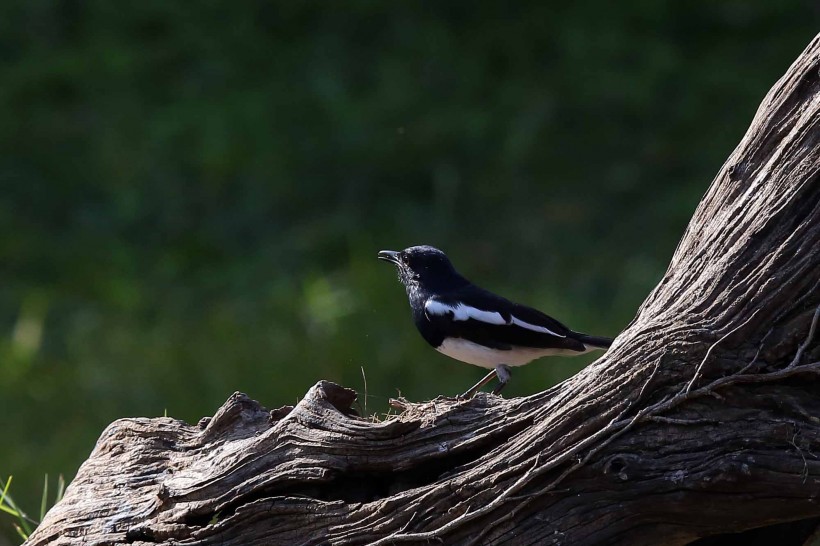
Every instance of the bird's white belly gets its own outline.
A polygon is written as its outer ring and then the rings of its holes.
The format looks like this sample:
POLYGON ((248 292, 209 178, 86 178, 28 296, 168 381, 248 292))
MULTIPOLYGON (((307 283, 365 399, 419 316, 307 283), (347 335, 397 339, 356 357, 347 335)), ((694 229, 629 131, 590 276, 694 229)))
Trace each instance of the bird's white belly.
POLYGON ((493 369, 500 364, 514 367, 524 365, 538 358, 553 355, 577 355, 581 352, 563 349, 516 347, 510 350, 500 350, 487 347, 462 338, 446 338, 436 350, 454 359, 489 369, 493 369))

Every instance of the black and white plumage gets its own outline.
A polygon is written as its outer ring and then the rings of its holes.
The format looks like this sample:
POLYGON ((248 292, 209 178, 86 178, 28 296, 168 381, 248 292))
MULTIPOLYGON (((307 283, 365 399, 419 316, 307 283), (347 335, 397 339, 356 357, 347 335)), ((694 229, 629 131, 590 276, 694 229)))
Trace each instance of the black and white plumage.
POLYGON ((431 246, 414 246, 401 251, 380 251, 377 258, 393 263, 397 266, 400 281, 406 289, 415 324, 424 339, 437 350, 455 359, 493 370, 462 396, 470 397, 496 375, 500 383, 493 392, 498 394, 510 378, 510 367, 525 365, 535 359, 551 355, 579 355, 595 349, 606 349, 611 345, 612 339, 574 332, 558 321, 535 309, 513 302, 474 285, 458 273, 443 252, 431 246))

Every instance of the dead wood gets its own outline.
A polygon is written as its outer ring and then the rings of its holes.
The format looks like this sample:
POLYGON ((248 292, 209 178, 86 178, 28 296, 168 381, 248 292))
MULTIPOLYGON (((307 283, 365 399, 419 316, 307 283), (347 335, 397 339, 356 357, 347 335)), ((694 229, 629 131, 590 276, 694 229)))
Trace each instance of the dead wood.
POLYGON ((359 418, 350 409, 355 392, 320 380, 296 406, 269 411, 238 392, 212 418, 194 426, 169 418, 117 420, 104 433, 61 500, 27 544, 195 544, 199 545, 388 544, 684 544, 696 539, 764 527, 800 542, 813 532, 820 516, 820 335, 817 322, 820 311, 820 152, 820 40, 818 36, 766 96, 745 137, 726 162, 699 205, 664 277, 607 354, 572 378, 538 395, 510 400, 482 393, 467 403, 443 398, 420 404, 405 403, 403 413, 381 423, 359 418))

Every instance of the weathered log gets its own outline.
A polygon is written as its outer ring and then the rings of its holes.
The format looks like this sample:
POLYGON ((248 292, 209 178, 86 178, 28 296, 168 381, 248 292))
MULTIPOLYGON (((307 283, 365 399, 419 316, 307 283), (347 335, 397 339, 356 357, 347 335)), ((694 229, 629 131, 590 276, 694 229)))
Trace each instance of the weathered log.
POLYGON ((440 398, 422 404, 405 403, 403 413, 380 422, 358 417, 350 409, 355 392, 321 380, 296 406, 269 411, 238 392, 212 418, 194 426, 169 418, 118 420, 108 427, 62 499, 49 513, 27 544, 297 544, 684 544, 699 538, 800 521, 778 529, 779 536, 802 542, 820 522, 820 326, 820 152, 820 40, 818 36, 767 95, 746 134, 704 196, 663 278, 607 354, 570 379, 534 397, 506 399, 484 393, 469 401, 440 398))

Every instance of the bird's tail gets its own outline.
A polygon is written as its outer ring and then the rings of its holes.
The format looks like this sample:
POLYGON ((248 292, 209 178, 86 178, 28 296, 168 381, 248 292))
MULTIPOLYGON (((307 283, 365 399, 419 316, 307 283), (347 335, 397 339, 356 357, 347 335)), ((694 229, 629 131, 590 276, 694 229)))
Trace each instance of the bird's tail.
POLYGON ((576 339, 577 339, 590 349, 606 349, 610 347, 614 339, 604 337, 587 335, 588 334, 576 333, 576 339))

